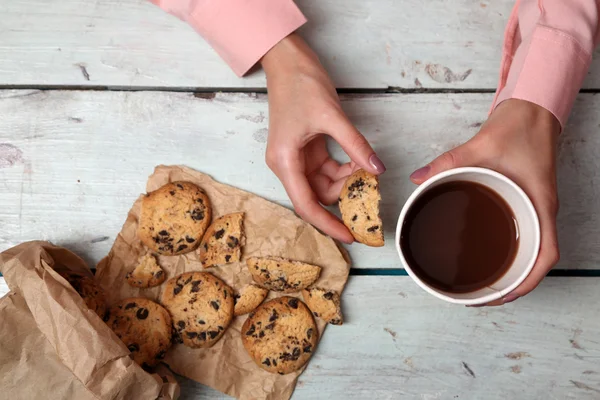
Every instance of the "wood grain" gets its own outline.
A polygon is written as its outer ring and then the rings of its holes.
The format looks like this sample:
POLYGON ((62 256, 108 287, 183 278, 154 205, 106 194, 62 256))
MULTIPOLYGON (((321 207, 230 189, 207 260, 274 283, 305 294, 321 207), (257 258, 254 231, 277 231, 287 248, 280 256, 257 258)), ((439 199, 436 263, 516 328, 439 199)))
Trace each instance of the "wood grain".
MULTIPOLYGON (((534 292, 510 305, 496 308, 470 308, 446 304, 425 293, 407 277, 352 277, 342 299, 346 322, 341 327, 329 326, 306 371, 300 378, 293 399, 422 399, 545 399, 597 399, 600 392, 600 371, 597 360, 600 356, 600 325, 594 305, 598 303, 598 280, 591 278, 548 278, 534 292)), ((182 378, 182 400, 219 399, 229 398, 208 388, 182 378)))
MULTIPOLYGON (((188 93, 143 92, 43 91, 0 91, 0 251, 27 240, 45 239, 82 253, 91 265, 107 254, 131 204, 144 191, 147 177, 157 164, 183 164, 207 173, 220 181, 255 193, 285 206, 291 205, 282 186, 263 162, 267 136, 267 104, 265 95, 223 94, 200 98, 188 93)), ((352 120, 367 137, 387 165, 388 171, 382 178, 382 216, 385 223, 386 247, 375 249, 356 244, 348 247, 355 268, 401 268, 394 246, 395 225, 402 206, 415 187, 407 178, 413 170, 472 136, 486 117, 492 94, 428 94, 414 95, 343 96, 343 105, 352 120)), ((596 95, 584 94, 577 100, 571 122, 563 134, 559 156, 559 188, 561 201, 559 236, 562 252, 561 269, 595 269, 600 264, 600 161, 597 157, 600 100, 596 95)), ((338 146, 331 145, 334 156, 343 161, 347 159, 338 146)))
MULTIPOLYGON (((108 0, 90 3, 82 0, 66 0, 50 3, 38 0, 0 0, 0 38, 0 85, 67 85, 165 88, 265 87, 263 73, 256 73, 245 79, 239 79, 191 27, 144 0, 108 0)), ((504 28, 515 0, 478 1, 464 0, 402 0, 298 0, 298 4, 310 21, 300 31, 316 50, 339 88, 386 88, 390 86, 406 88, 496 88, 504 28)), ((586 88, 600 88, 600 65, 595 63, 585 84, 586 88)))

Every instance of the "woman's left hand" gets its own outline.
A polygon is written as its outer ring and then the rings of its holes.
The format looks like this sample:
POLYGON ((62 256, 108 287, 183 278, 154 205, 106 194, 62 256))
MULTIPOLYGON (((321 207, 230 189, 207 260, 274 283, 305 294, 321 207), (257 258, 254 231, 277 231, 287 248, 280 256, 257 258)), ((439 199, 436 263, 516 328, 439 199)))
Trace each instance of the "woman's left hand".
POLYGON ((471 140, 443 154, 426 166, 415 171, 411 176, 412 181, 418 184, 443 171, 454 168, 471 166, 489 168, 507 176, 520 186, 530 198, 538 214, 541 231, 541 242, 540 251, 533 269, 523 283, 502 299, 485 305, 499 305, 511 302, 531 292, 559 260, 559 252, 556 228, 556 219, 558 207, 556 176, 556 150, 560 127, 558 120, 547 110, 535 104, 522 100, 510 99, 503 102, 495 109, 481 129, 471 140))

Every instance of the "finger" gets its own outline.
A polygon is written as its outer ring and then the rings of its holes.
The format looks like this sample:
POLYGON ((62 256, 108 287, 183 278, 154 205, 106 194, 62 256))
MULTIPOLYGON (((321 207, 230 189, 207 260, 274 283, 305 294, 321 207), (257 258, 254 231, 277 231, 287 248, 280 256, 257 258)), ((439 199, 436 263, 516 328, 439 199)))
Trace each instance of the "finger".
POLYGON ((301 170, 295 169, 292 164, 281 177, 282 182, 287 193, 290 198, 295 209, 299 216, 319 229, 332 237, 345 243, 353 243, 354 239, 350 232, 340 220, 321 206, 306 177, 301 170))
POLYGON ((309 182, 321 203, 325 205, 330 205, 337 203, 340 194, 348 176, 354 172, 355 170, 360 168, 354 163, 348 163, 341 165, 332 159, 329 159, 316 171, 308 177, 309 182))
POLYGON ((386 167, 372 148, 366 139, 350 122, 343 113, 341 116, 334 118, 332 124, 328 130, 328 134, 335 139, 350 158, 353 161, 365 170, 374 174, 381 174, 386 171, 386 167))
POLYGON ((442 172, 453 168, 457 168, 467 166, 475 162, 473 152, 468 150, 468 141, 467 143, 457 147, 441 155, 425 166, 418 169, 411 174, 410 178, 414 183, 419 184, 423 183, 428 179, 442 172))

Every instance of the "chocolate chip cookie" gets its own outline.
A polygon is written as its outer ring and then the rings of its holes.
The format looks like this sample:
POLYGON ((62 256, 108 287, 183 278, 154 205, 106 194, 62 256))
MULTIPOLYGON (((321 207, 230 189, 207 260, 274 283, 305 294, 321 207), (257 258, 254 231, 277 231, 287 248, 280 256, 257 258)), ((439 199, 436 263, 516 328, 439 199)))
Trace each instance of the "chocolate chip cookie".
POLYGON ((134 270, 127 273, 126 275, 126 279, 129 285, 134 287, 145 288, 154 287, 159 285, 166 280, 166 274, 158 264, 155 256, 150 253, 148 253, 141 257, 137 265, 134 270))
POLYGON ((204 191, 194 184, 189 182, 171 182, 148 194, 143 198, 138 230, 138 237, 151 250, 163 255, 177 255, 187 253, 196 249, 210 223, 212 214, 210 201, 204 191))
POLYGON ((212 346, 221 338, 231 321, 234 311, 234 291, 220 279, 207 272, 188 272, 171 279, 166 283, 161 302, 167 309, 172 316, 174 331, 177 341, 189 347, 196 348, 207 348, 212 346))
POLYGON ((200 248, 200 260, 205 268, 236 262, 240 261, 241 255, 241 249, 245 239, 243 226, 244 212, 225 215, 215 220, 208 228, 202 240, 200 248))
POLYGON ((381 198, 379 187, 378 177, 363 170, 358 170, 347 179, 340 195, 339 204, 343 222, 358 242, 374 247, 380 247, 384 245, 384 237, 382 221, 379 215, 379 205, 381 198))
POLYGON ((86 276, 70 272, 61 272, 60 274, 73 288, 82 298, 85 302, 88 308, 95 312, 100 318, 104 318, 107 310, 107 307, 105 294, 101 287, 95 282, 93 278, 86 276))
POLYGON ((240 290, 239 294, 235 294, 235 300, 234 315, 237 316, 249 313, 261 304, 267 296, 269 291, 265 289, 254 284, 248 284, 240 290))
POLYGON ((125 344, 130 351, 135 362, 144 367, 154 366, 162 360, 171 345, 172 335, 171 318, 168 312, 158 304, 145 298, 130 298, 121 301, 110 309, 106 323, 125 344))
POLYGON ((268 289, 275 291, 288 293, 297 292, 313 284, 318 278, 321 271, 320 267, 296 261, 289 260, 278 257, 251 257, 246 260, 248 270, 252 276, 253 280, 261 286, 268 289))
POLYGON ((340 297, 337 292, 316 287, 312 287, 302 291, 303 298, 309 308, 313 313, 314 316, 318 317, 327 322, 334 325, 343 325, 343 320, 340 303, 340 297))
POLYGON ((291 373, 303 367, 310 358, 315 349, 318 338, 318 330, 311 312, 303 302, 296 298, 287 296, 283 296, 269 301, 259 306, 247 319, 243 325, 241 333, 243 344, 246 350, 258 366, 269 372, 283 374, 291 373))

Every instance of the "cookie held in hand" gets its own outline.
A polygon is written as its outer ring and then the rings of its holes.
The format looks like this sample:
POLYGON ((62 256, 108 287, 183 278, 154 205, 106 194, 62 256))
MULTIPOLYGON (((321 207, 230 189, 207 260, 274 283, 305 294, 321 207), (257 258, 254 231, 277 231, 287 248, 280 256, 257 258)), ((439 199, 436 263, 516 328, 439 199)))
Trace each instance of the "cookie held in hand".
POLYGON ((126 275, 126 279, 129 285, 133 287, 144 288, 154 287, 159 285, 166 280, 166 275, 162 269, 158 264, 155 256, 153 256, 150 252, 141 257, 137 265, 134 270, 127 273, 126 275))
POLYGON ((261 286, 270 290, 287 293, 297 292, 313 284, 319 277, 321 271, 320 267, 309 264, 277 257, 251 257, 246 260, 248 270, 252 276, 253 280, 261 286))
POLYGON ((130 298, 121 301, 110 309, 106 323, 124 343, 130 351, 135 362, 144 367, 154 366, 162 360, 171 345, 172 333, 171 318, 168 312, 158 304, 145 298, 130 298))
POLYGON ((235 300, 234 315, 238 316, 246 314, 252 311, 258 307, 264 300, 267 296, 269 291, 265 289, 254 284, 248 284, 235 296, 235 300))
POLYGON ((245 240, 243 223, 244 217, 244 212, 225 215, 217 219, 209 226, 202 240, 200 248, 200 260, 205 268, 237 262, 241 260, 241 250, 245 240))
POLYGON ((178 341, 191 348, 208 348, 214 345, 222 336, 232 320, 234 311, 234 291, 220 279, 207 272, 187 272, 171 279, 166 283, 161 302, 171 315, 173 320, 174 332, 178 341))
POLYGON ((210 223, 212 214, 210 201, 204 191, 194 184, 189 182, 171 182, 146 195, 142 200, 142 204, 138 230, 138 237, 148 248, 157 253, 170 256, 184 254, 196 249, 210 223))
POLYGON ((73 288, 85 302, 87 307, 96 313, 100 318, 104 318, 107 310, 107 307, 105 294, 101 287, 97 284, 93 278, 79 274, 65 271, 59 273, 73 288))
POLYGON ((343 222, 358 242, 374 247, 380 247, 384 245, 384 237, 382 221, 379 215, 379 205, 381 198, 379 187, 378 177, 363 170, 358 170, 351 175, 347 179, 340 195, 339 206, 341 213, 343 222))
POLYGON ((259 306, 247 319, 243 325, 241 333, 243 345, 248 353, 258 366, 271 373, 287 374, 299 370, 307 363, 315 349, 318 338, 318 330, 311 312, 303 302, 296 298, 287 296, 283 296, 269 301, 259 306))
POLYGON ((331 324, 336 325, 343 325, 343 320, 340 303, 340 297, 337 292, 316 287, 312 287, 302 291, 303 298, 307 305, 314 315, 331 324))

